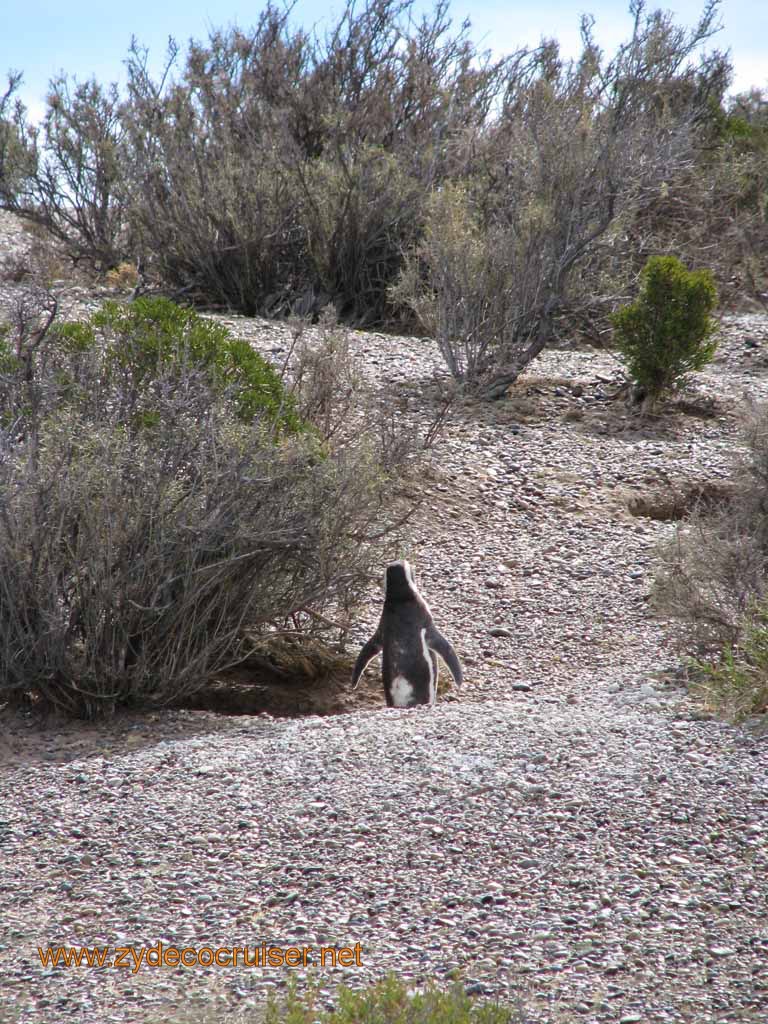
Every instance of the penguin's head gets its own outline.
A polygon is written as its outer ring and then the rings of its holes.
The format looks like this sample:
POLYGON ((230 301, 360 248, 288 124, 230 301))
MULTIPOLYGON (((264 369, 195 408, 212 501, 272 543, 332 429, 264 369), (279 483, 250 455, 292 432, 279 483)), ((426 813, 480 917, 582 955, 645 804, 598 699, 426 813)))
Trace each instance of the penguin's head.
POLYGON ((389 564, 386 569, 385 580, 385 602, 400 602, 414 600, 418 593, 412 568, 408 562, 404 560, 389 564))

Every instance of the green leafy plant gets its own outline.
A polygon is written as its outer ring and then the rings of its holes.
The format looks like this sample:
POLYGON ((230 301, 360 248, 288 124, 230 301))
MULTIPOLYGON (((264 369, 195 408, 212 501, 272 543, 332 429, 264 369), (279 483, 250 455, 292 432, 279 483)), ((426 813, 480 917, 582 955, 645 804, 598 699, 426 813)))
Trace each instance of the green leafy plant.
MULTIPOLYGON (((109 301, 86 323, 64 323, 53 331, 63 350, 84 352, 95 347, 103 351, 104 371, 109 379, 121 392, 123 399, 152 396, 161 380, 166 387, 170 378, 180 380, 200 372, 214 392, 232 397, 238 418, 248 423, 258 416, 267 418, 279 432, 296 433, 302 429, 302 422, 276 371, 245 341, 233 338, 226 328, 164 298, 143 297, 128 305, 109 301)), ((142 407, 141 415, 152 411, 142 407)))
POLYGON ((493 1003, 480 1002, 468 996, 461 985, 457 984, 447 991, 441 991, 432 984, 422 993, 414 991, 393 974, 362 991, 354 991, 342 985, 337 991, 338 1008, 333 1012, 317 1012, 313 991, 301 997, 294 987, 290 987, 285 1003, 281 1006, 272 1001, 267 1009, 266 1024, 513 1024, 521 1019, 516 1010, 493 1003))
POLYGON ((626 363, 630 376, 651 404, 666 392, 679 386, 688 372, 698 370, 710 362, 716 349, 716 341, 711 339, 715 324, 710 314, 717 303, 717 293, 712 274, 709 270, 689 271, 675 256, 654 256, 649 258, 641 274, 641 289, 637 300, 617 311, 612 318, 618 348, 626 363))

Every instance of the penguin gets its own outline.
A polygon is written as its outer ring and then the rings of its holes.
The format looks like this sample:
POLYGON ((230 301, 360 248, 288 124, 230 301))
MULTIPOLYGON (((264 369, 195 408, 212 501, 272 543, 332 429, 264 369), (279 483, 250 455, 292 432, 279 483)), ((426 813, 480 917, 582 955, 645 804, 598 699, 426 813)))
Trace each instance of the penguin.
POLYGON ((461 665, 454 649, 435 626, 430 609, 418 590, 410 564, 406 560, 390 563, 386 570, 384 607, 379 624, 374 634, 362 648, 355 663, 351 686, 356 687, 366 666, 375 657, 383 651, 382 672, 386 702, 389 707, 404 708, 435 703, 437 694, 438 666, 435 654, 439 654, 450 670, 457 686, 462 686, 463 676, 461 665))

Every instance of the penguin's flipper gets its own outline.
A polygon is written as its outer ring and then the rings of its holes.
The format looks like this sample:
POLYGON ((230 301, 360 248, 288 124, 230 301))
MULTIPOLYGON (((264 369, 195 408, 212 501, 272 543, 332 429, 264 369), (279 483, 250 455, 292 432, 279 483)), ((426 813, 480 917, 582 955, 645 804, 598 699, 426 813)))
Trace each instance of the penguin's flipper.
POLYGON ((463 680, 463 675, 462 668, 457 655, 453 647, 450 643, 433 625, 430 629, 427 635, 427 641, 429 648, 437 653, 445 663, 449 669, 458 687, 461 687, 463 680))
POLYGON ((354 667, 352 679, 352 690, 357 687, 360 677, 370 661, 380 653, 382 649, 382 645, 380 635, 378 628, 375 634, 364 644, 358 656, 354 667))

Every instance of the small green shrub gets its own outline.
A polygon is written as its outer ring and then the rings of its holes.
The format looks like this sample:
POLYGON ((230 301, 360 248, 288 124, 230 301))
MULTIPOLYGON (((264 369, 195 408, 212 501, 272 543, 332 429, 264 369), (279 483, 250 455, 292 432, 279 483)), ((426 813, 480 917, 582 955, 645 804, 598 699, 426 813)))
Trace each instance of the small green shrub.
POLYGON ((618 348, 626 363, 630 375, 638 387, 652 403, 666 392, 679 386, 687 372, 698 370, 710 362, 716 349, 716 342, 710 339, 715 325, 710 315, 718 300, 712 273, 708 270, 690 271, 674 256, 654 256, 649 258, 641 274, 641 290, 637 301, 617 311, 612 317, 618 348))
POLYGON ((730 646, 725 646, 721 659, 714 662, 694 662, 700 676, 691 688, 697 693, 716 711, 735 721, 768 711, 768 606, 764 605, 746 620, 741 647, 737 650, 730 646))
POLYGON ((278 437, 297 434, 308 429, 275 369, 244 340, 236 339, 222 326, 164 298, 141 298, 127 305, 108 300, 88 321, 54 323, 46 329, 45 345, 38 351, 39 328, 34 313, 22 317, 28 337, 15 339, 0 330, 0 424, 19 418, 29 426, 54 405, 67 405, 85 418, 100 424, 108 420, 133 428, 156 425, 160 407, 172 392, 204 407, 223 399, 242 423, 258 421, 278 437))
POLYGON ((300 997, 292 988, 283 1007, 271 1002, 267 1010, 266 1024, 512 1024, 521 1020, 520 1015, 511 1008, 492 1003, 481 1003, 469 997, 459 983, 445 993, 430 984, 423 993, 414 992, 400 979, 391 975, 363 991, 354 991, 342 986, 337 991, 338 1008, 333 1012, 317 1012, 312 993, 300 997))

